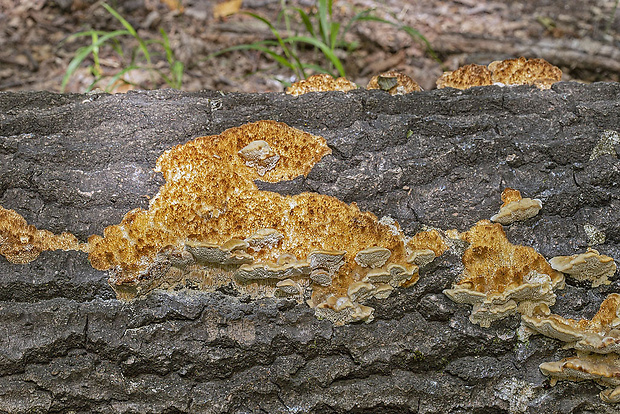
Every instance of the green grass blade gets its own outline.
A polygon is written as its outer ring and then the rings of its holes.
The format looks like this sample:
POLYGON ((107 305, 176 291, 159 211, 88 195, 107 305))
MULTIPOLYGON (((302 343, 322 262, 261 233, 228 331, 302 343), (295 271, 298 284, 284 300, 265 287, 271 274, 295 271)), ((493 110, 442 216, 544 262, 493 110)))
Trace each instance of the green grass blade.
MULTIPOLYGON (((233 51, 242 50, 253 50, 262 52, 268 55, 277 62, 281 65, 290 69, 294 71, 298 71, 297 70, 294 65, 289 61, 277 53, 267 47, 264 42, 248 44, 234 46, 221 50, 210 55, 205 59, 218 56, 225 53, 233 51)), ((275 44, 277 42, 272 42, 275 44)))
POLYGON ((268 20, 257 14, 249 12, 243 12, 243 14, 246 14, 262 22, 267 25, 270 29, 272 33, 276 38, 280 46, 289 60, 291 57, 291 53, 289 49, 284 42, 279 32, 275 26, 270 22, 268 20))
POLYGON ((312 37, 316 37, 313 25, 310 18, 306 12, 300 8, 295 8, 295 9, 298 13, 305 27, 308 32, 312 37))
POLYGON ((426 47, 426 51, 436 62, 442 63, 438 56, 436 54, 430 43, 418 30, 414 29, 409 26, 399 26, 400 30, 405 31, 410 37, 418 39, 424 43, 426 47))
POLYGON ((345 27, 344 32, 343 30, 342 36, 344 37, 345 34, 348 33, 351 27, 356 21, 363 20, 364 17, 369 16, 373 11, 374 13, 374 9, 368 9, 358 13, 353 17, 351 18, 345 27))
POLYGON ((331 23, 330 34, 330 42, 329 44, 331 49, 334 50, 336 46, 339 31, 340 27, 340 23, 334 22, 331 23))
MULTIPOLYGON (((319 27, 322 37, 323 43, 326 44, 329 42, 330 37, 329 32, 328 10, 328 0, 318 0, 318 7, 319 27)), ((329 9, 329 15, 331 15, 331 8, 329 9)), ((331 5, 331 1, 329 1, 329 5, 331 5)))
POLYGON ((283 39, 285 41, 291 43, 297 42, 300 43, 306 43, 314 46, 320 50, 323 54, 334 66, 338 72, 340 76, 344 77, 346 76, 344 68, 341 61, 335 54, 333 50, 329 48, 326 44, 317 39, 305 36, 294 36, 283 39))
MULTIPOLYGON (((123 69, 114 75, 110 80, 107 85, 105 89, 106 92, 111 92, 112 88, 117 81, 124 75, 132 70, 139 69, 140 69, 140 67, 132 65, 128 66, 128 67, 123 69)), ((133 85, 133 83, 123 80, 125 82, 133 85)))
POLYGON ((110 32, 101 31, 97 30, 87 30, 89 31, 80 32, 70 35, 60 42, 58 46, 61 46, 68 41, 80 37, 90 37, 94 34, 98 36, 107 36, 110 38, 131 34, 125 30, 118 30, 110 32))
MULTIPOLYGON (((95 77, 97 77, 101 75, 101 70, 99 62, 99 46, 94 46, 92 50, 93 60, 94 64, 93 65, 93 70, 95 77)), ((93 45, 97 45, 98 39, 98 35, 96 34, 92 34, 91 39, 91 41, 93 45)))
POLYGON ((146 45, 144 41, 138 34, 134 27, 125 19, 114 9, 106 3, 102 3, 102 6, 119 21, 132 36, 138 41, 140 49, 145 57, 149 66, 151 63, 151 59, 150 54, 146 45))
POLYGON ((61 90, 64 91, 69 79, 77 69, 84 60, 92 53, 95 48, 97 48, 110 39, 111 39, 119 35, 116 30, 115 32, 111 32, 98 38, 96 42, 90 45, 82 47, 78 49, 75 56, 71 61, 68 66, 62 81, 61 90))
POLYGON ((160 28, 160 32, 164 42, 160 42, 160 43, 163 47, 166 53, 166 58, 168 62, 172 65, 174 63, 175 59, 174 60, 174 55, 171 48, 170 49, 169 40, 167 34, 163 28, 160 28))
POLYGON ((184 72, 184 64, 180 61, 176 60, 172 66, 171 69, 171 73, 173 77, 173 87, 177 89, 181 89, 182 85, 182 81, 184 72))

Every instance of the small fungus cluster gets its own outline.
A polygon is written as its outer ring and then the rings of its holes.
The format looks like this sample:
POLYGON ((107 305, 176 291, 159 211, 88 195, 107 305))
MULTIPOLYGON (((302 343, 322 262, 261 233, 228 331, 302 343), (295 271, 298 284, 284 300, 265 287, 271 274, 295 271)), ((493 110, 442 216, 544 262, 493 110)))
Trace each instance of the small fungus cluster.
POLYGON ((466 303, 474 306, 469 320, 483 327, 489 327, 492 322, 518 312, 529 316, 538 312, 549 314, 549 307, 555 303, 556 296, 554 292, 554 288, 564 288, 564 275, 553 269, 545 259, 531 247, 514 245, 509 242, 500 223, 494 224, 487 220, 482 220, 468 231, 457 236, 469 245, 462 257, 464 268, 461 280, 456 283, 453 288, 443 291, 449 298, 458 303, 466 303))
MULTIPOLYGON (((296 82, 286 89, 286 93, 291 95, 296 96, 311 92, 317 92, 336 91, 347 92, 358 88, 353 82, 341 77, 335 79, 331 76, 327 74, 318 74, 296 82)), ((373 77, 367 86, 367 89, 380 89, 386 91, 392 95, 400 95, 413 92, 421 91, 420 86, 410 77, 398 71, 388 71, 373 77)))
MULTIPOLYGON (((492 62, 487 66, 475 64, 471 64, 461 67, 454 71, 445 72, 436 82, 438 89, 449 87, 460 89, 466 89, 477 86, 500 85, 534 85, 541 89, 549 89, 552 84, 561 80, 562 72, 558 67, 552 65, 543 59, 528 59, 521 57, 519 58, 492 62)), ((335 79, 329 74, 318 74, 296 82, 286 89, 286 93, 296 96, 311 92, 341 91, 346 92, 358 88, 354 83, 343 77, 335 79)), ((422 90, 418 83, 410 77, 398 71, 392 70, 372 77, 366 88, 371 89, 380 89, 386 91, 392 95, 401 95, 422 90)))
POLYGON ((467 89, 474 86, 499 85, 534 85, 541 89, 546 89, 550 88, 552 84, 561 80, 562 74, 561 70, 557 67, 552 65, 543 59, 528 59, 521 57, 517 59, 510 59, 502 61, 495 61, 486 66, 471 64, 461 67, 454 71, 446 72, 437 80, 436 84, 439 89, 449 87, 460 89, 467 89))
POLYGON ((499 223, 503 225, 508 225, 516 221, 522 221, 534 217, 542 208, 542 203, 540 199, 522 198, 519 191, 507 187, 501 194, 501 199, 503 202, 499 212, 495 215, 491 217, 491 221, 499 223))
POLYGON ((590 320, 573 320, 551 313, 550 307, 555 303, 556 297, 554 290, 564 288, 564 273, 580 281, 590 281, 593 287, 611 283, 608 279, 616 273, 616 265, 613 259, 592 249, 582 254, 554 257, 548 262, 530 247, 512 245, 508 242, 502 226, 533 217, 542 207, 540 200, 524 199, 517 190, 507 188, 502 193, 503 204, 499 213, 491 218, 496 224, 483 220, 468 231, 456 236, 468 244, 462 259, 465 270, 460 281, 443 292, 455 302, 471 304, 473 308, 470 318, 471 322, 487 328, 494 321, 517 312, 521 315, 520 337, 525 338, 532 334, 541 334, 564 342, 577 351, 577 355, 560 361, 540 364, 540 369, 543 374, 550 377, 552 386, 559 380, 593 380, 609 388, 601 392, 600 396, 603 401, 611 403, 620 403, 620 294, 611 294, 605 299, 596 315, 590 320))
POLYGON ((422 90, 418 83, 408 76, 398 71, 388 71, 375 76, 370 80, 367 86, 367 89, 380 89, 386 91, 392 95, 402 95, 413 92, 417 92, 422 90))
POLYGON ((568 256, 559 256, 552 258, 549 262, 554 269, 569 275, 579 281, 592 281, 592 287, 597 287, 601 285, 607 285, 611 283, 608 278, 614 275, 617 267, 613 258, 605 255, 602 255, 596 250, 590 248, 584 253, 568 256))

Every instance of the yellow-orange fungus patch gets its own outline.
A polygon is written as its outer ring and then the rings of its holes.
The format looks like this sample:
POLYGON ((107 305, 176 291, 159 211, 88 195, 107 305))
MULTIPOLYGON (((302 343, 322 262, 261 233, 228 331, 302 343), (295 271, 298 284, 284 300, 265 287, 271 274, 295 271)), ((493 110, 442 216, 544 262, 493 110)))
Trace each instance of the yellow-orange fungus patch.
POLYGON ((0 206, 0 254, 6 257, 9 262, 17 264, 24 264, 32 261, 36 259, 42 251, 53 250, 85 250, 86 246, 80 244, 75 236, 69 233, 64 233, 56 235, 46 230, 38 230, 33 225, 28 225, 25 219, 15 211, 6 209, 0 206))
POLYGON ((233 282, 242 290, 256 296, 297 295, 299 300, 311 293, 310 304, 320 310, 318 314, 339 323, 372 318, 372 309, 348 298, 351 283, 364 282, 371 287, 364 299, 376 295, 385 297, 393 287, 417 281, 417 266, 408 262, 404 236, 397 223, 383 224, 372 213, 360 211, 355 203, 349 205, 335 198, 314 193, 285 196, 272 192, 258 190, 253 180, 276 182, 307 174, 315 163, 331 152, 324 139, 273 121, 261 121, 224 131, 219 135, 199 138, 166 151, 157 161, 157 171, 161 171, 166 181, 146 211, 139 209, 128 212, 120 224, 107 227, 103 236, 90 236, 90 260, 94 268, 111 271, 110 282, 120 297, 130 298, 155 288, 185 284, 197 284, 205 290, 233 282))
POLYGON ((452 288, 443 292, 458 303, 468 303, 474 305, 470 321, 488 327, 491 322, 518 311, 522 314, 531 315, 535 311, 548 313, 548 306, 555 304, 555 294, 552 289, 564 287, 564 278, 562 274, 554 270, 544 258, 531 247, 515 245, 509 242, 501 225, 483 219, 468 231, 460 235, 461 239, 469 244, 463 255, 462 261, 465 268, 462 279, 452 288))
POLYGON ((454 71, 446 72, 437 80, 436 84, 439 89, 449 87, 460 89, 466 89, 476 86, 485 86, 494 84, 505 85, 534 85, 541 89, 546 89, 550 88, 552 84, 561 80, 562 72, 558 67, 552 65, 543 59, 528 59, 521 57, 516 59, 510 59, 492 62, 487 66, 472 64, 461 67, 454 71))

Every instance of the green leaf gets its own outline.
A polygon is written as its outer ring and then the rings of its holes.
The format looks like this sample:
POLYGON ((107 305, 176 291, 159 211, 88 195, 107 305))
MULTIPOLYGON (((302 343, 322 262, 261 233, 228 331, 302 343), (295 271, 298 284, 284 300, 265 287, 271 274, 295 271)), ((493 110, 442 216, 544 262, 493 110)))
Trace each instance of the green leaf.
POLYGON ((377 81, 378 84, 381 90, 388 91, 394 87, 398 84, 398 80, 397 77, 392 77, 378 76, 377 81))

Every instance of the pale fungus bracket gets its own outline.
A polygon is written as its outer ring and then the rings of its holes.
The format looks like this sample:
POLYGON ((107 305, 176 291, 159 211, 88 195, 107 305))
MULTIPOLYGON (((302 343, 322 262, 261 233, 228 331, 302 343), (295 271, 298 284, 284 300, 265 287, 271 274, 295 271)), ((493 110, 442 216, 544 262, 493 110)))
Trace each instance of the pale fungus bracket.
POLYGON ((402 95, 413 92, 418 92, 422 90, 418 83, 409 76, 398 71, 388 71, 375 76, 370 80, 367 86, 367 89, 380 89, 386 91, 391 95, 402 95))
POLYGON ((554 269, 569 275, 579 281, 588 281, 592 282, 592 287, 596 287, 610 284, 609 278, 615 274, 617 267, 613 257, 602 255, 596 250, 589 247, 585 253, 568 256, 560 256, 554 257, 548 261, 554 269))
POLYGON ((602 303, 596 315, 590 320, 576 320, 564 318, 558 315, 544 315, 522 316, 522 324, 534 332, 566 342, 568 346, 579 351, 603 354, 613 353, 620 354, 620 294, 609 294, 602 303))
POLYGON ((339 326, 353 322, 363 321, 367 323, 371 322, 374 318, 373 313, 374 309, 368 306, 362 305, 353 301, 348 297, 342 296, 331 295, 323 302, 317 305, 315 311, 315 315, 320 319, 326 319, 332 322, 334 325, 339 326))
POLYGON ((518 312, 527 316, 539 312, 548 313, 548 307, 554 304, 556 296, 553 290, 564 288, 564 275, 554 270, 544 258, 531 247, 515 245, 509 242, 503 229, 499 223, 494 224, 487 220, 482 220, 466 232, 458 236, 469 245, 462 256, 464 271, 461 278, 451 289, 444 290, 444 294, 457 303, 466 303, 474 306, 470 318, 471 322, 487 328, 492 322, 518 312))
POLYGON ((286 89, 286 93, 291 95, 296 96, 311 92, 317 92, 338 91, 347 92, 351 90, 357 89, 357 85, 345 78, 341 77, 334 79, 330 74, 317 74, 296 82, 286 89))
POLYGON ((29 225, 26 221, 20 214, 13 210, 6 209, 0 206, 0 254, 4 256, 10 263, 17 264, 26 264, 36 259, 42 251, 61 250, 67 251, 71 250, 88 251, 88 247, 85 243, 80 243, 76 237, 70 233, 64 232, 59 235, 54 234, 47 230, 38 230, 35 226, 29 225))
POLYGON ((562 76, 561 70, 543 59, 528 59, 522 57, 518 58, 492 62, 487 66, 472 64, 464 66, 454 71, 444 73, 437 81, 437 86, 439 89, 449 87, 460 89, 466 89, 477 86, 499 85, 503 86, 508 85, 534 85, 541 89, 549 89, 553 83, 560 81, 562 76))
POLYGON ((359 251, 356 255, 354 259, 356 263, 363 267, 367 267, 374 268, 383 266, 387 261, 391 255, 391 250, 381 247, 377 247, 375 246, 359 251))
POLYGON ((519 191, 507 187, 502 193, 501 198, 503 202, 499 212, 495 215, 491 217, 491 221, 500 223, 504 225, 509 225, 516 221, 524 221, 537 215, 542 208, 542 201, 538 199, 522 198, 519 191))
POLYGON ((575 357, 566 358, 560 361, 543 363, 539 367, 542 373, 551 378, 551 385, 555 385, 558 380, 566 380, 575 381, 592 380, 608 388, 600 393, 600 398, 604 401, 610 403, 620 403, 620 294, 615 293, 609 295, 601 304, 599 310, 591 320, 584 319, 580 320, 567 319, 557 315, 544 315, 522 316, 522 326, 534 333, 538 333, 565 342, 567 347, 573 348, 578 352, 575 357))
POLYGON ((579 381, 590 380, 594 381, 601 385, 608 387, 599 394, 601 399, 605 402, 610 403, 616 403, 620 402, 620 356, 614 354, 602 355, 581 353, 575 357, 571 357, 555 362, 549 362, 541 364, 539 368, 543 374, 551 378, 551 385, 554 385, 559 380, 579 381))

